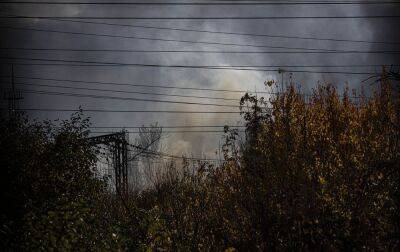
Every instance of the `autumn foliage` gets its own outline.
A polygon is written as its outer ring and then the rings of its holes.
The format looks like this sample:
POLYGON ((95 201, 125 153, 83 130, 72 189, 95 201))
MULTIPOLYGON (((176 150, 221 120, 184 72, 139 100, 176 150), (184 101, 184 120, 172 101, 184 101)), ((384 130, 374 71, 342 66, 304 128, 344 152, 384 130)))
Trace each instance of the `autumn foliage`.
POLYGON ((246 122, 246 134, 227 129, 223 148, 225 161, 219 166, 199 162, 194 173, 188 163, 181 169, 172 162, 168 164, 169 172, 159 179, 154 188, 120 197, 106 190, 103 179, 96 178, 91 166, 95 161, 95 151, 85 144, 83 132, 86 126, 76 118, 64 125, 64 130, 54 132, 53 128, 41 125, 34 127, 25 122, 21 123, 11 137, 6 121, 2 122, 1 141, 1 157, 8 176, 2 185, 2 193, 14 201, 6 210, 1 212, 2 247, 30 250, 47 250, 51 248, 64 250, 161 250, 166 251, 217 250, 238 251, 280 250, 399 250, 399 236, 400 100, 398 89, 383 80, 376 92, 371 97, 346 91, 340 92, 330 85, 317 87, 312 94, 307 96, 290 87, 284 92, 267 99, 247 94, 240 101, 242 114, 246 122))

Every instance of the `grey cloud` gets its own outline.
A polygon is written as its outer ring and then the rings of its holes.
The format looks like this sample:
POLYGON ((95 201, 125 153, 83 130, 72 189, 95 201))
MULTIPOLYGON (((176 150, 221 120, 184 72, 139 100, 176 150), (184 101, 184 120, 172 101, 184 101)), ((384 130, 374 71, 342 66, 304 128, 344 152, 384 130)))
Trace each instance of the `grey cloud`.
MULTIPOLYGON (((138 68, 124 67, 116 68, 38 67, 20 66, 16 71, 21 75, 103 81, 125 82, 221 88, 242 89, 253 91, 263 91, 263 83, 267 78, 280 80, 280 76, 274 73, 247 72, 241 71, 193 70, 154 68, 138 68)), ((149 24, 168 27, 182 27, 208 30, 274 34, 376 40, 387 40, 400 41, 397 22, 373 20, 347 20, 304 20, 234 21, 230 20, 210 21, 120 21, 121 23, 140 24, 149 24)), ((87 59, 91 60, 124 62, 201 65, 229 64, 254 65, 303 65, 364 64, 399 63, 398 56, 366 55, 313 55, 292 55, 266 54, 254 55, 183 54, 59 53, 18 53, 2 52, 2 55, 7 55, 64 58, 74 60, 87 59)), ((181 7, 161 7, 93 8, 75 7, 61 10, 64 15, 100 15, 189 16, 223 16, 314 15, 352 15, 375 14, 379 8, 381 13, 394 13, 399 9, 376 7, 339 6, 301 7, 198 7, 191 6, 181 7)), ((13 25, 54 28, 72 31, 85 31, 127 35, 134 34, 175 39, 188 39, 200 41, 219 41, 229 43, 261 44, 342 49, 372 50, 386 48, 381 45, 373 45, 354 43, 322 42, 307 40, 273 39, 188 32, 166 31, 150 29, 121 28, 105 26, 41 20, 34 23, 27 21, 12 21, 13 25)), ((234 49, 247 50, 241 47, 193 45, 178 43, 123 39, 86 37, 28 32, 3 32, 1 44, 6 46, 88 48, 161 49, 234 49)), ((240 118, 234 116, 152 114, 142 114, 134 115, 113 113, 92 116, 94 125, 127 126, 147 125, 156 121, 163 125, 208 125, 231 124, 238 122, 240 118)), ((158 109, 221 110, 221 108, 162 104, 138 102, 26 95, 23 107, 77 108, 80 104, 85 108, 124 109, 158 109)), ((210 154, 217 148, 221 135, 196 133, 170 134, 165 143, 172 153, 178 154, 181 145, 189 148, 187 152, 195 155, 210 154)), ((307 93, 319 80, 333 83, 341 87, 347 82, 353 87, 358 87, 360 82, 365 77, 328 74, 303 74, 295 73, 294 80, 302 85, 307 93)), ((16 14, 20 13, 34 15, 39 14, 58 13, 55 8, 48 9, 6 10, 16 14)), ((53 118, 67 116, 64 114, 35 113, 31 116, 53 118)), ((140 88, 146 91, 178 93, 183 91, 148 88, 140 88)), ((232 96, 232 94, 222 93, 209 95, 222 96, 232 96)), ((2 66, 2 72, 8 71, 8 67, 2 66)), ((194 91, 184 94, 200 94, 194 91)), ((287 73, 284 80, 288 80, 287 73)))

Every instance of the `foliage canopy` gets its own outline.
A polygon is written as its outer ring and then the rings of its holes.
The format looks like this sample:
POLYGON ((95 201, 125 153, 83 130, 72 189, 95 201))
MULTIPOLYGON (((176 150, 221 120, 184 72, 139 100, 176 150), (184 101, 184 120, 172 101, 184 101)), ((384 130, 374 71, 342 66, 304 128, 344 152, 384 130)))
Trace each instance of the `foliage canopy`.
POLYGON ((339 250, 399 250, 399 225, 400 107, 399 91, 383 79, 380 90, 369 99, 361 93, 356 99, 346 89, 342 95, 332 86, 318 86, 308 98, 291 87, 268 100, 247 94, 240 101, 243 116, 246 122, 246 131, 244 135, 227 128, 224 149, 225 162, 219 166, 199 162, 196 173, 187 171, 189 164, 180 169, 173 162, 168 165, 169 172, 158 180, 154 188, 120 197, 108 191, 105 179, 97 177, 93 169, 96 162, 96 151, 86 142, 88 121, 78 114, 63 123, 60 129, 47 122, 31 123, 22 117, 12 122, 2 119, 0 126, 0 156, 4 173, 0 184, 4 206, 1 212, 1 247, 28 250, 185 250, 339 250))

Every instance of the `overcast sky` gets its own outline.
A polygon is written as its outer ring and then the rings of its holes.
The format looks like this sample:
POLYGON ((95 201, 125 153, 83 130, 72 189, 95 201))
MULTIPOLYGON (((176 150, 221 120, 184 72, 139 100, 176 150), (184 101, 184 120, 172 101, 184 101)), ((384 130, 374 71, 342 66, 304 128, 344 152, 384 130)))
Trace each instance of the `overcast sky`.
MULTIPOLYGON (((68 60, 173 65, 244 65, 249 66, 292 65, 366 65, 399 64, 399 55, 383 54, 280 54, 276 53, 244 54, 164 53, 91 52, 28 51, 4 49, 12 47, 19 48, 115 49, 134 50, 180 50, 247 51, 286 51, 282 49, 143 40, 117 37, 91 36, 24 30, 13 30, 1 28, 1 57, 43 58, 68 60)), ((303 16, 339 16, 400 15, 399 4, 379 5, 299 5, 229 6, 179 5, 167 6, 145 5, 20 5, 0 4, 1 15, 83 17, 87 16, 130 17, 208 17, 303 16)), ((54 65, 14 65, 15 76, 84 81, 107 82, 236 90, 265 91, 263 83, 269 79, 281 80, 281 76, 276 72, 120 66, 53 66, 58 62, 50 62, 54 65)), ((90 20, 90 22, 98 22, 227 32, 372 41, 400 42, 399 19, 393 18, 371 19, 333 19, 217 20, 90 20)), ((383 44, 307 40, 234 35, 153 29, 83 23, 44 19, 1 19, 1 26, 74 32, 146 37, 162 39, 260 45, 279 47, 313 48, 335 50, 355 50, 360 51, 399 50, 399 44, 383 44)), ((130 110, 181 110, 204 111, 232 111, 236 108, 185 104, 161 103, 145 101, 131 101, 23 93, 24 99, 20 104, 20 108, 76 109, 80 106, 85 109, 130 110)), ((213 97, 238 98, 236 101, 188 98, 64 89, 39 86, 16 86, 21 89, 109 96, 132 97, 144 99, 238 105, 241 93, 182 90, 147 87, 117 86, 28 79, 17 79, 17 82, 132 91, 213 97)), ((125 127, 147 125, 158 122, 162 126, 205 125, 243 125, 239 114, 177 114, 155 113, 89 113, 93 126, 125 127)), ((221 140, 222 133, 171 133, 164 142, 169 153, 212 157, 221 140)), ((369 75, 293 73, 294 81, 307 93, 319 82, 335 84, 340 90, 346 83, 353 88, 359 88, 360 84, 369 75)), ((295 70, 358 72, 380 72, 380 67, 314 68, 304 68, 284 67, 286 71, 295 70)), ((32 118, 46 119, 67 118, 70 113, 58 112, 29 112, 32 118)), ((46 63, 38 61, 2 59, 2 63, 46 63)), ((10 65, 2 64, 1 75, 10 75, 10 65)), ((222 130, 217 128, 193 128, 187 130, 222 130)), ((7 79, 3 78, 2 85, 7 87, 7 79)), ((288 73, 283 77, 288 81, 288 73)), ((266 67, 273 70, 278 67, 266 67)), ((186 130, 180 129, 164 129, 168 130, 186 130)))

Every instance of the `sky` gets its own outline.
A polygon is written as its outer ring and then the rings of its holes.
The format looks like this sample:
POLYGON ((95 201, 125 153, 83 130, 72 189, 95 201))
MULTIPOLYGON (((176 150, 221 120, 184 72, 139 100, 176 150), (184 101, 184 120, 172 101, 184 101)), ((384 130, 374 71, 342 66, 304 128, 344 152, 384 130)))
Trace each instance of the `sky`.
MULTIPOLYGON (((237 111, 236 107, 192 104, 190 103, 209 103, 236 106, 244 93, 220 92, 201 90, 163 88, 159 86, 176 86, 185 88, 239 90, 255 93, 259 96, 267 96, 264 82, 271 79, 288 83, 290 74, 294 82, 303 92, 308 93, 319 83, 336 85, 341 91, 346 85, 357 90, 363 81, 371 75, 363 74, 303 73, 290 71, 303 70, 322 72, 331 71, 358 73, 362 72, 379 73, 382 64, 395 65, 400 63, 399 54, 337 53, 272 53, 278 51, 296 51, 292 49, 269 48, 265 46, 309 49, 359 51, 400 50, 399 18, 294 19, 176 20, 156 20, 152 19, 130 20, 74 19, 68 22, 68 17, 226 17, 344 16, 400 15, 400 4, 265 5, 98 5, 0 4, 0 16, 59 17, 26 19, 16 18, 0 18, 1 76, 10 76, 13 63, 16 88, 23 91, 23 99, 19 104, 20 108, 60 109, 140 110, 223 111, 237 111), (269 66, 261 69, 277 70, 281 65, 284 73, 261 71, 126 66, 87 66, 55 65, 61 62, 32 61, 33 58, 79 61, 111 62, 152 65, 211 66, 269 66), (319 40, 182 31, 168 29, 140 28, 131 26, 143 26, 237 33, 276 35, 280 36, 325 38, 338 40, 377 41, 392 43, 372 43, 319 40), (235 54, 164 52, 117 52, 109 50, 144 50, 247 51, 264 53, 240 53, 235 54), (97 96, 103 97, 76 97, 48 94, 27 93, 26 90, 35 90, 97 96), (22 48, 89 49, 99 51, 46 51, 22 50, 22 48), (82 90, 51 87, 51 85, 136 92, 143 94, 91 90, 82 90), (124 100, 104 98, 106 96, 133 98, 142 100, 124 100), (142 86, 108 85, 93 82, 133 84, 142 86), (161 94, 199 96, 203 98, 156 95, 161 94), (53 79, 92 82, 86 83, 59 81, 53 79), (102 34, 107 36, 82 35, 78 33, 102 34), (202 43, 177 42, 165 40, 182 40, 202 43), (293 67, 301 65, 322 67, 303 68, 293 67), (93 24, 93 22, 113 23, 118 25, 93 24), (155 38, 160 40, 137 39, 137 37, 155 38), (155 102, 155 100, 171 101, 176 103, 155 102), (51 63, 46 65, 32 65, 32 63, 51 63), (227 44, 241 44, 254 46, 225 45, 227 44), (326 67, 349 65, 352 67, 326 67), (366 67, 359 65, 377 65, 366 67), (211 98, 233 99, 227 100, 211 98)), ((92 126, 105 127, 133 127, 157 123, 161 126, 205 126, 244 125, 239 114, 217 114, 195 113, 180 114, 166 113, 125 113, 115 112, 87 113, 91 118, 92 126)), ((223 141, 223 132, 166 133, 163 143, 164 149, 170 154, 212 158, 223 141)), ((30 118, 44 119, 67 119, 72 112, 28 111, 30 118)), ((221 131, 223 128, 165 128, 164 131, 221 131)), ((2 77, 2 88, 10 88, 10 79, 2 77)), ((91 129, 95 131, 116 131, 121 129, 91 129)), ((366 89, 372 89, 374 84, 364 83, 366 89)), ((100 0, 88 0, 85 2, 100 2, 100 0)), ((6 107, 7 103, 4 99, 1 106, 6 107)), ((129 137, 136 138, 133 132, 129 137)))

